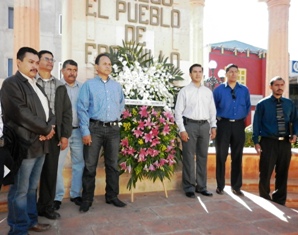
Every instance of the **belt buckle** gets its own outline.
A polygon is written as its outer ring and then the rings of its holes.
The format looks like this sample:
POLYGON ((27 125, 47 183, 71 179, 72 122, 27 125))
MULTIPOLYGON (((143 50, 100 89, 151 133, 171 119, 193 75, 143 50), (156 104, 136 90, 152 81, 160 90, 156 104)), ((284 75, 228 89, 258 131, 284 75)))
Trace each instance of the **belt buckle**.
POLYGON ((283 140, 286 138, 282 137, 278 137, 278 140, 282 141, 283 140))
POLYGON ((230 122, 235 122, 237 120, 233 119, 229 119, 230 122))

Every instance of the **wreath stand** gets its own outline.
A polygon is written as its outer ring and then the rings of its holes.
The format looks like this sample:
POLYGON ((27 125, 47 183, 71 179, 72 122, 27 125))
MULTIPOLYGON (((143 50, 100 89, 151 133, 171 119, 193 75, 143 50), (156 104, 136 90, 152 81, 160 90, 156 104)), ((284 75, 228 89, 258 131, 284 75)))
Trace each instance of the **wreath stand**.
MULTIPOLYGON (((162 183, 165 195, 166 198, 168 198, 168 192, 167 194, 166 184, 165 186, 164 181, 161 181, 162 183)), ((133 192, 134 187, 132 187, 131 190, 131 202, 134 202, 134 190, 133 192)))

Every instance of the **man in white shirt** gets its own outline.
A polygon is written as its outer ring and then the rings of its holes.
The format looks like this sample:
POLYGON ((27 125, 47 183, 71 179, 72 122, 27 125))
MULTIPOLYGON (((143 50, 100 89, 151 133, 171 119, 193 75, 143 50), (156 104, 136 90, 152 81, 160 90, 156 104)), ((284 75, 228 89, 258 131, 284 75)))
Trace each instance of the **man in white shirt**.
POLYGON ((213 194, 207 190, 207 161, 208 149, 210 138, 213 139, 216 137, 216 110, 213 98, 213 95, 210 89, 202 85, 203 67, 198 64, 193 64, 189 69, 191 80, 192 80, 190 84, 181 89, 178 95, 175 110, 175 118, 180 132, 180 136, 182 140, 183 169, 182 176, 182 183, 183 189, 187 197, 195 198, 195 192, 200 193, 205 196, 212 196, 213 194), (194 156, 196 156, 196 166, 194 163, 194 156))

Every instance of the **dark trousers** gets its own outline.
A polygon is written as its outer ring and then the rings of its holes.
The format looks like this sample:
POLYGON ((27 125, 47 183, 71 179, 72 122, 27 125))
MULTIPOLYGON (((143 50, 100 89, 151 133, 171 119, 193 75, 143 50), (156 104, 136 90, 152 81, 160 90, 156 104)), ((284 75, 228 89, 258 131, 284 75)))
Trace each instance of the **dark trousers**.
POLYGON ((120 143, 120 129, 118 125, 114 126, 103 126, 96 123, 91 122, 89 127, 91 135, 92 141, 91 147, 84 145, 84 155, 85 165, 83 173, 83 177, 82 181, 83 185, 82 197, 83 201, 92 202, 94 197, 95 184, 96 170, 98 162, 101 147, 103 147, 106 178, 105 197, 107 201, 114 199, 119 193, 119 177, 118 162, 118 158, 120 143))
POLYGON ((275 169, 275 190, 272 194, 272 200, 278 204, 285 205, 287 194, 287 187, 288 171, 290 163, 291 157, 291 143, 287 140, 281 141, 273 139, 267 138, 262 138, 260 142, 261 149, 262 151, 260 156, 259 169, 260 175, 259 186, 259 190, 260 196, 266 199, 271 200, 270 193, 270 181, 273 170, 275 169))
POLYGON ((42 212, 47 209, 52 207, 55 197, 56 187, 57 173, 60 148, 58 145, 59 141, 56 135, 51 139, 49 141, 49 153, 45 155, 45 159, 42 170, 40 178, 39 195, 37 206, 39 212, 42 212))
POLYGON ((217 134, 215 143, 216 149, 216 173, 217 187, 222 190, 224 189, 225 185, 225 165, 228 154, 229 146, 231 149, 231 187, 236 190, 239 190, 242 186, 242 161, 243 149, 245 141, 245 125, 243 120, 234 122, 229 122, 231 121, 224 119, 219 120, 221 121, 217 121, 217 134))

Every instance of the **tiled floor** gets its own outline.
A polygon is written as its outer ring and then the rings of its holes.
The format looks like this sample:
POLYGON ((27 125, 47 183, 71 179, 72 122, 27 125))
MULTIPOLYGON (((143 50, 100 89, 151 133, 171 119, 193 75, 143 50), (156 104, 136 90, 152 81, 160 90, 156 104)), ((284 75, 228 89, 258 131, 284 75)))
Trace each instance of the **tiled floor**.
MULTIPOLYGON (((226 186, 224 195, 218 195, 214 192, 213 197, 208 197, 197 194, 195 199, 187 198, 182 191, 169 191, 166 199, 163 192, 147 193, 134 195, 134 203, 130 202, 130 195, 121 195, 120 198, 127 203, 127 208, 117 208, 104 202, 104 196, 97 196, 90 210, 86 213, 80 213, 79 208, 67 199, 64 200, 60 209, 61 219, 54 221, 42 217, 38 218, 40 223, 50 223, 53 227, 42 235, 72 235, 123 234, 181 234, 185 235, 190 234, 213 234, 218 235, 223 234, 227 235, 238 234, 269 234, 298 234, 298 210, 287 208, 267 201, 253 194, 246 192, 244 197, 240 197, 233 195, 230 191, 230 187, 226 186)), ((0 234, 7 234, 8 228, 6 219, 7 213, 0 213, 0 234)), ((31 235, 38 233, 30 232, 31 235)))

